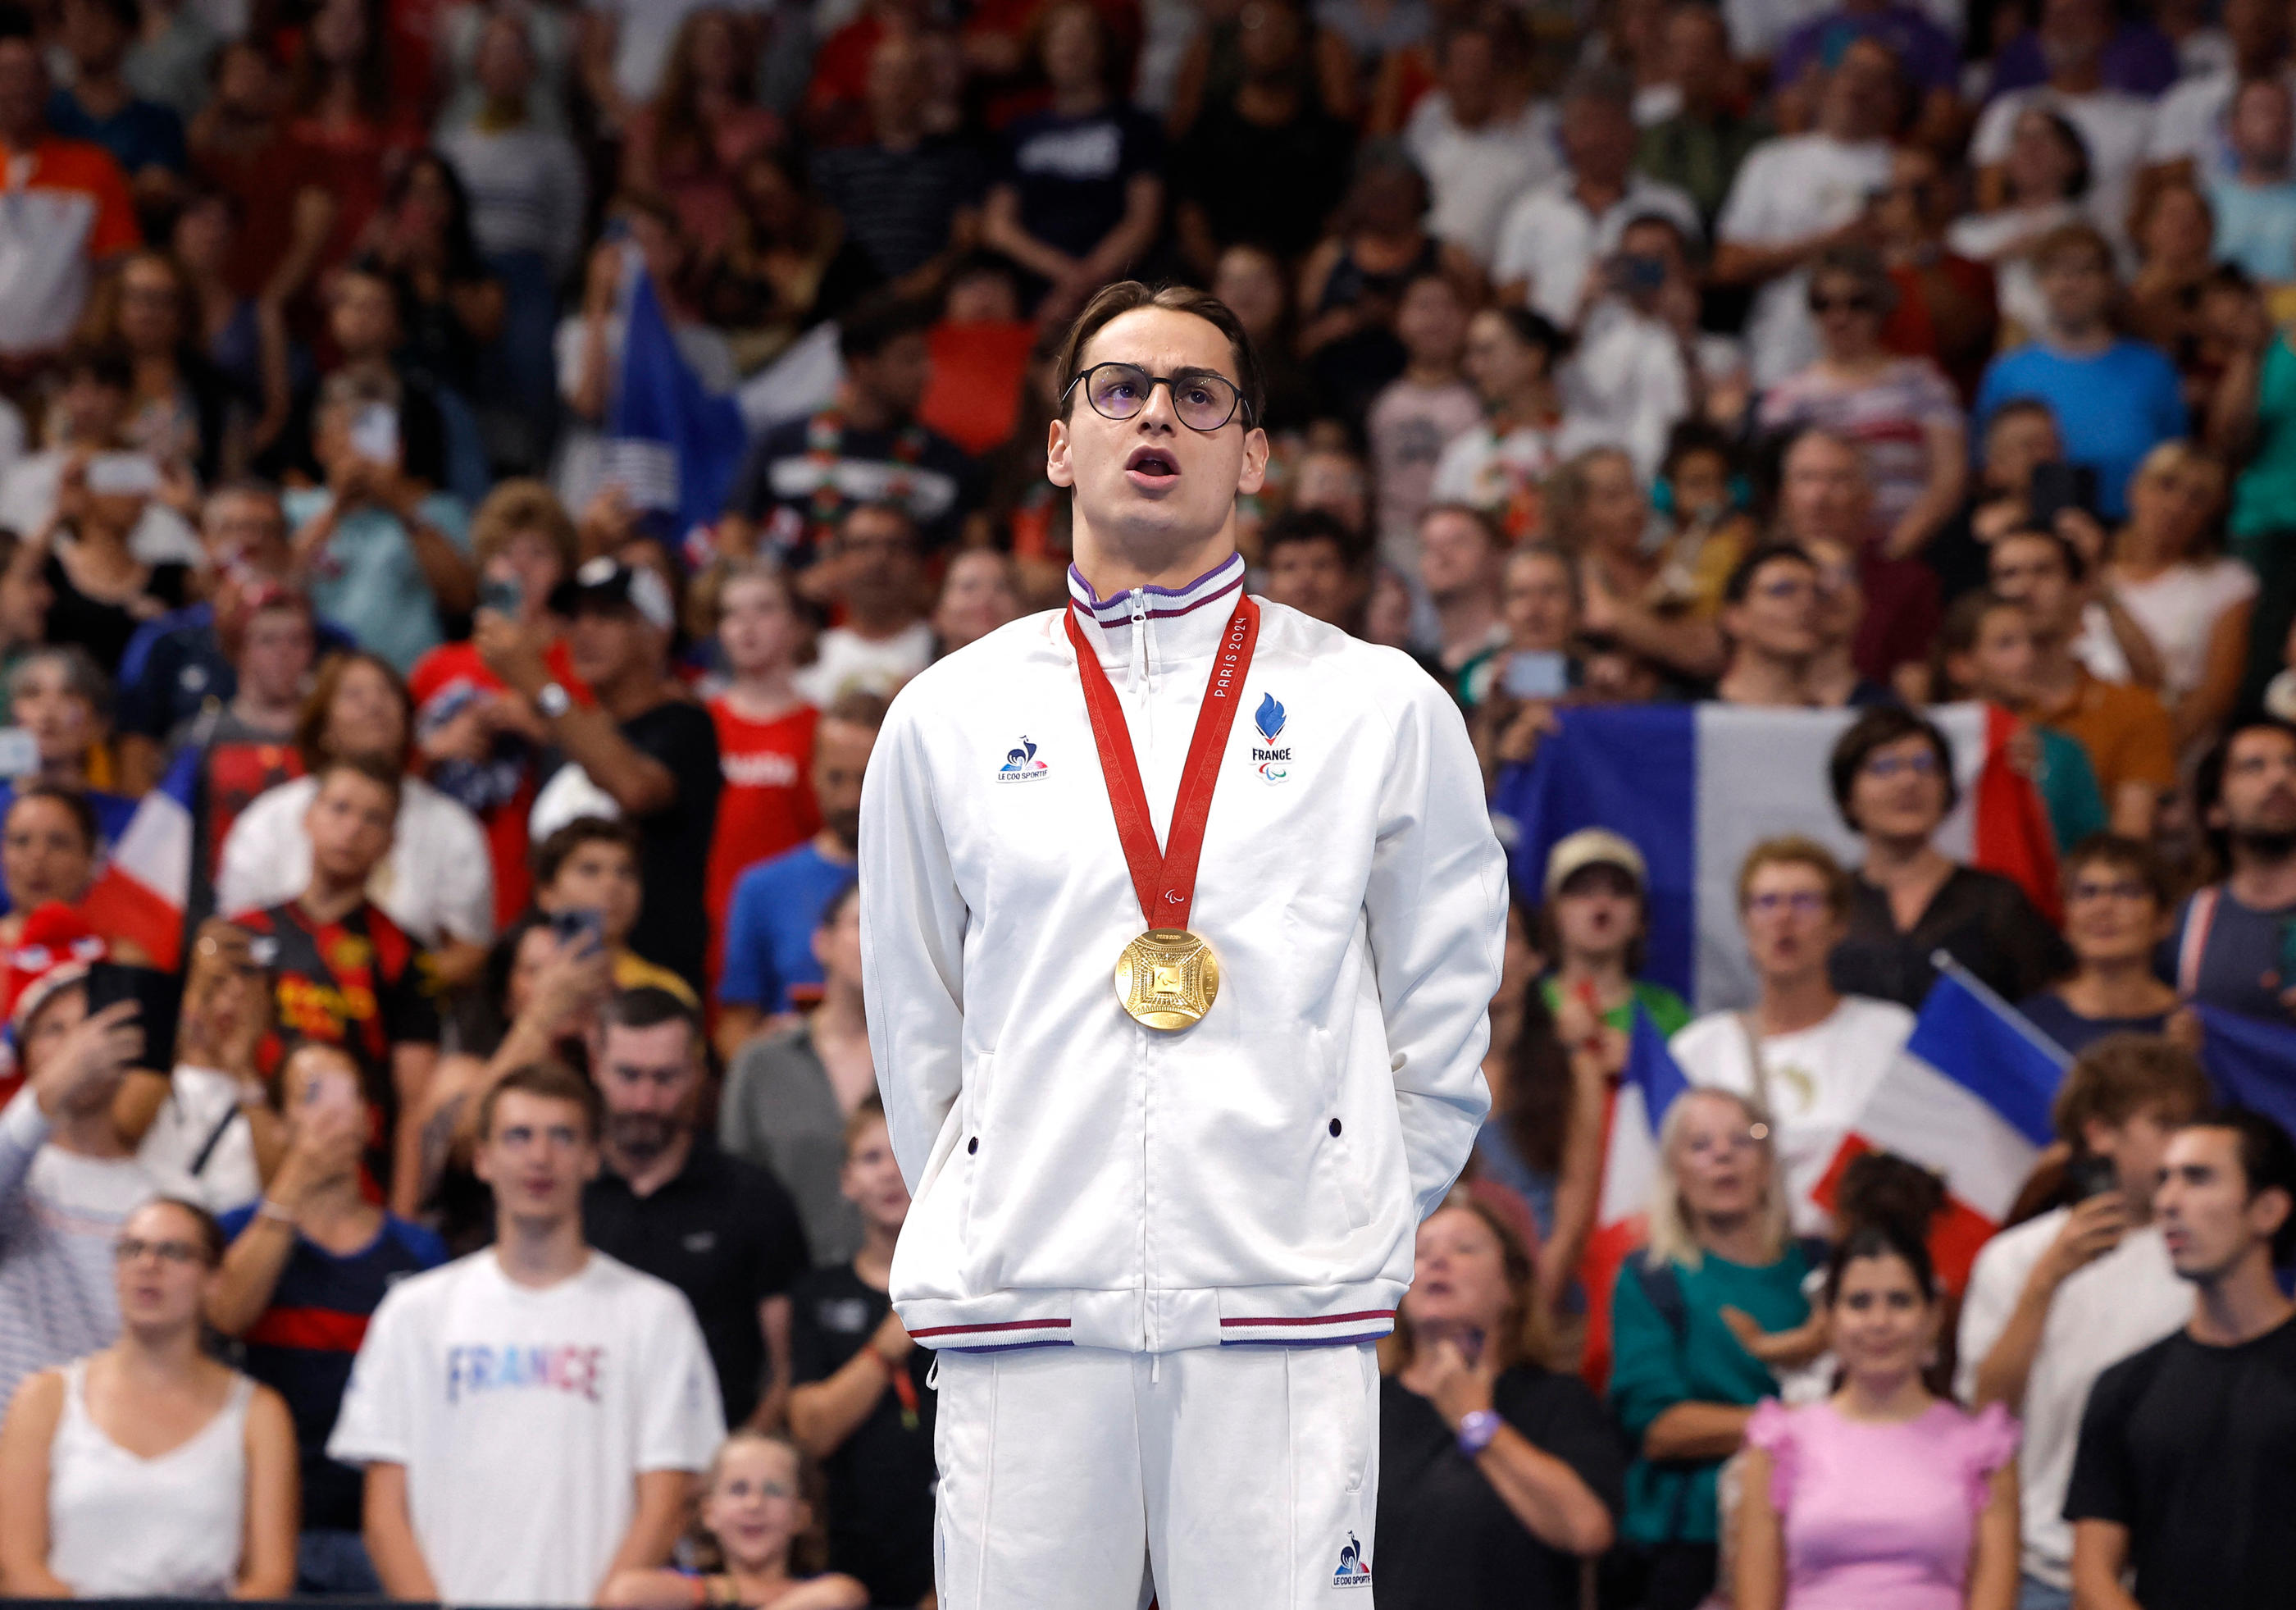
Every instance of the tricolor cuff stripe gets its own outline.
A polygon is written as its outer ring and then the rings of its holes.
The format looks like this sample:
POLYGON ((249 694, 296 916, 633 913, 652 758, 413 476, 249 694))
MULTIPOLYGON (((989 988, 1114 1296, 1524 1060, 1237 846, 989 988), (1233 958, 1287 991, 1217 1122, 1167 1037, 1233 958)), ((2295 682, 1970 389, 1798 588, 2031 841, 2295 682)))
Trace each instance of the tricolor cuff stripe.
POLYGON ((913 1341, 947 1335, 980 1335, 1029 1330, 1067 1330, 1070 1325, 1070 1318, 1024 1319, 972 1325, 933 1327, 909 1332, 913 1341))
POLYGON ((1221 1318, 1222 1328, 1294 1327, 1349 1324, 1369 1320, 1392 1322, 1395 1310, 1359 1310, 1334 1315, 1298 1317, 1255 1317, 1221 1318))

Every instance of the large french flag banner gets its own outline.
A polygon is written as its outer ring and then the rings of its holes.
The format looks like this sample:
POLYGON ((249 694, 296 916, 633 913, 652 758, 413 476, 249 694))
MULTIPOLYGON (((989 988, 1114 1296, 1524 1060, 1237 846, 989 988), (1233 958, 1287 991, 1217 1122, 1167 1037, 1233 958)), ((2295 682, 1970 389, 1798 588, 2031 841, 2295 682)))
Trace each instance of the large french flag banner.
POLYGON ((183 945, 183 918, 189 893, 193 842, 193 808, 201 752, 193 747, 181 753, 158 786, 144 794, 83 903, 83 913, 98 931, 135 942, 150 956, 153 965, 170 972, 177 966, 183 945))
POLYGON ((1628 1062, 1607 1106, 1603 1170, 1595 1224, 1580 1264, 1580 1280, 1590 1303, 1584 1369, 1599 1392, 1608 1375, 1610 1358, 1610 1300, 1613 1284, 1627 1258, 1647 1241, 1649 1204, 1658 1177, 1659 1138, 1668 1108, 1690 1086, 1669 1051, 1665 1036, 1638 1005, 1630 1035, 1628 1062))
MULTIPOLYGON (((1831 750, 1857 711, 1742 708, 1710 702, 1693 705, 1563 707, 1535 759, 1502 775, 1492 803, 1518 888, 1538 891, 1551 846, 1572 831, 1595 825, 1621 833, 1641 850, 1649 866, 1649 977, 1675 989, 1700 1010, 1742 1006, 1757 993, 1740 932, 1735 883, 1743 856, 1762 840, 1791 833, 1815 838, 1853 866, 1860 847, 1834 809, 1826 774, 1831 750)), ((1950 741, 1962 799, 1935 840, 1949 857, 2013 877, 2046 914, 2058 911, 2055 849, 2039 794, 2007 753, 2017 723, 2005 711, 1964 702, 1927 711, 1950 741)))
POLYGON ((1830 1210, 1841 1172, 1860 1152, 1884 1151, 1923 1165, 1943 1179, 1949 1200, 1946 1214, 1931 1228, 1930 1244, 1939 1278, 1951 1290, 1960 1292, 1980 1248, 2000 1228, 2044 1149, 2054 1138, 2050 1108, 2070 1058, 2064 1050, 1940 949, 1931 958, 1940 970, 1905 1047, 1873 1092, 1813 1196, 1830 1210))
POLYGON ((2210 1006, 2194 1005, 2202 1025, 2202 1062, 2219 1097, 2228 1105, 2251 1109, 2269 1117, 2296 1136, 2296 1027, 2250 1017, 2210 1006))

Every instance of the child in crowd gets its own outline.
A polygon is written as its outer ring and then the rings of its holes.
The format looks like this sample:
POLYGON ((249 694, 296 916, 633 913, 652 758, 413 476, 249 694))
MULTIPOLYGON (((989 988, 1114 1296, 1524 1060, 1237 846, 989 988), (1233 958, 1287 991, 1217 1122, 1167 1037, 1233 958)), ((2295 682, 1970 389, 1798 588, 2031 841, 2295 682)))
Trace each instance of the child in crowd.
POLYGON ((796 1445, 784 1436, 745 1429, 734 1432, 718 1447, 706 1476, 694 1535, 694 1567, 622 1571, 608 1581, 598 1602, 615 1610, 692 1610, 707 1606, 754 1607, 758 1610, 860 1610, 870 1603, 866 1589, 852 1576, 807 1572, 818 1548, 815 1506, 805 1494, 806 1463, 796 1445))

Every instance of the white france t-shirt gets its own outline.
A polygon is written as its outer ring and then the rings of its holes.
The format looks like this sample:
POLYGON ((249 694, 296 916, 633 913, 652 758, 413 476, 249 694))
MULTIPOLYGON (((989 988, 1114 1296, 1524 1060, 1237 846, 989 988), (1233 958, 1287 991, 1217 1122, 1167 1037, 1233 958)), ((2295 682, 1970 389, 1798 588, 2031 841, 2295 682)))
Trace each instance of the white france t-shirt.
POLYGON ((676 1288, 594 1250, 581 1272, 546 1289, 512 1284, 489 1248, 399 1283, 379 1306, 358 1355, 327 1452, 344 1464, 404 1464, 414 1532, 442 1600, 456 1604, 589 1605, 635 1512, 635 1477, 643 1471, 704 1469, 725 1431, 716 1377, 691 1305, 676 1288))

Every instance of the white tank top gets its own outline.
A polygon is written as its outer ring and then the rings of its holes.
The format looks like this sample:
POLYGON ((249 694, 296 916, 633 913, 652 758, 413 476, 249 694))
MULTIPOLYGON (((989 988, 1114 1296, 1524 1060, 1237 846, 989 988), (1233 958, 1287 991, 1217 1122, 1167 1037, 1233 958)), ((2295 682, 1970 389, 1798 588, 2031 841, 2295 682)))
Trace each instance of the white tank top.
POLYGON ((81 1597, 227 1597, 237 1578, 242 1548, 246 1484, 245 1423, 254 1383, 236 1374, 226 1406, 184 1443, 154 1458, 143 1458, 115 1443, 88 1415, 85 1395, 85 1359, 66 1367, 66 1403, 50 1449, 49 1507, 50 1570, 81 1597))

